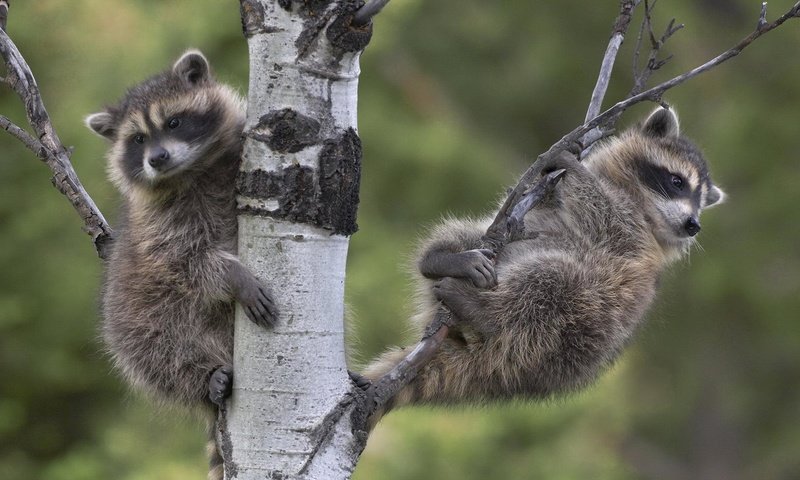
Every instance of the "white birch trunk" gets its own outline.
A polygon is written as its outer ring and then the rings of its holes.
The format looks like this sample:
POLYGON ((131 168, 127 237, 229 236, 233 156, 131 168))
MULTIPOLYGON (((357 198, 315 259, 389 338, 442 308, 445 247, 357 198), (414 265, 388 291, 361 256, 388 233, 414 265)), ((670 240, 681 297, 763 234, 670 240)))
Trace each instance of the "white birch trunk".
POLYGON ((250 84, 242 170, 236 183, 239 191, 239 256, 250 269, 271 288, 280 312, 277 327, 267 331, 249 321, 239 307, 236 314, 233 392, 220 438, 225 459, 225 478, 243 480, 272 478, 349 479, 364 443, 351 433, 350 413, 355 407, 345 365, 343 315, 344 282, 348 237, 354 231, 360 169, 360 143, 355 132, 359 53, 369 39, 369 32, 341 27, 351 2, 298 2, 267 0, 241 0, 242 16, 250 54, 250 84), (337 37, 327 32, 332 21, 342 33, 337 37))

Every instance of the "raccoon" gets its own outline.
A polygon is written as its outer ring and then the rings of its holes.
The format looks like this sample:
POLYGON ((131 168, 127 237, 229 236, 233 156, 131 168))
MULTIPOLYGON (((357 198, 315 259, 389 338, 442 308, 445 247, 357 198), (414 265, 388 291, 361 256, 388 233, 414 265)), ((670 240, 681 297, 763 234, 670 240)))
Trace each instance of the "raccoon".
POLYGON ((87 117, 86 126, 112 143, 108 156, 108 175, 121 193, 122 203, 116 238, 107 264, 102 299, 102 335, 116 367, 130 383, 160 401, 200 408, 212 414, 230 392, 232 371, 234 301, 238 302, 252 321, 267 328, 275 322, 278 313, 269 290, 236 257, 237 224, 234 180, 239 169, 244 119, 244 101, 228 86, 215 81, 208 62, 201 52, 189 50, 169 69, 131 88, 119 103, 87 117))
MULTIPOLYGON (((582 163, 568 153, 540 166, 542 174, 563 168, 567 171, 552 195, 525 215, 523 239, 509 243, 496 255, 481 248, 481 238, 494 217, 477 220, 450 219, 435 228, 420 248, 418 285, 420 306, 414 322, 421 327, 430 323, 441 301, 454 315, 455 325, 431 361, 421 369, 417 377, 372 418, 372 425, 389 409, 406 404, 482 403, 511 398, 542 399, 575 391, 591 384, 617 357, 635 333, 655 296, 660 276, 666 267, 686 254, 700 229, 699 212, 723 201, 725 193, 710 180, 706 162, 695 144, 680 135, 678 118, 671 109, 661 108, 652 113, 643 123, 598 146, 582 163)), ((372 382, 385 374, 408 353, 406 349, 391 349, 369 365, 363 375, 372 382)))

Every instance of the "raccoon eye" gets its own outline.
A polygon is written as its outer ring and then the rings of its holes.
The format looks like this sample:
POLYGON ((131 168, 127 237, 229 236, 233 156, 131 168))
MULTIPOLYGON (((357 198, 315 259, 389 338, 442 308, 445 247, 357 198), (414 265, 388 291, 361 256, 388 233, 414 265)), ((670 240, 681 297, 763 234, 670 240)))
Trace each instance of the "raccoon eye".
POLYGON ((181 124, 181 120, 178 118, 173 118, 169 120, 168 125, 169 129, 174 129, 178 128, 181 124))
POLYGON ((674 174, 672 175, 671 176, 671 182, 673 186, 680 190, 682 190, 684 185, 684 180, 679 176, 674 174))
POLYGON ((138 144, 143 144, 145 139, 144 140, 144 135, 140 134, 138 134, 133 137, 133 141, 138 144))

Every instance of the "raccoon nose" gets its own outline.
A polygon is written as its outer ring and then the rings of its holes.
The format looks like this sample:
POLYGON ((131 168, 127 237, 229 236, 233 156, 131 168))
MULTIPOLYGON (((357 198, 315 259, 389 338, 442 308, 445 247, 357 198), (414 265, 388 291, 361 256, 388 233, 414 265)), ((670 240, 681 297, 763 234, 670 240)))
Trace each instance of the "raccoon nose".
POLYGON ((701 229, 698 219, 694 216, 691 216, 686 222, 684 226, 686 233, 690 236, 695 236, 701 229))
POLYGON ((147 161, 153 168, 158 169, 166 164, 170 157, 169 152, 165 149, 161 147, 156 147, 150 151, 150 156, 147 161))

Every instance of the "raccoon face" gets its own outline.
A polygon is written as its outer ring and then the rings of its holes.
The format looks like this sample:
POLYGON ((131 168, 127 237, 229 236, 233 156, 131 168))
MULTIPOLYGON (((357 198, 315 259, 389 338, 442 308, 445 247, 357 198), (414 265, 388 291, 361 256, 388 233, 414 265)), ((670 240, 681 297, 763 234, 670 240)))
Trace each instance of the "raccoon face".
POLYGON ((191 172, 204 171, 225 149, 230 148, 231 139, 239 139, 243 112, 241 100, 227 87, 212 80, 208 63, 201 53, 190 50, 178 60, 171 70, 151 78, 131 89, 119 105, 89 116, 86 121, 89 128, 114 143, 109 155, 109 170, 112 181, 125 190, 130 184, 149 188, 174 184, 181 179, 186 180, 191 172))
POLYGON ((208 152, 210 143, 214 141, 215 131, 219 123, 220 113, 213 110, 198 110, 179 101, 153 104, 147 112, 140 112, 130 118, 120 131, 114 149, 120 156, 117 161, 127 178, 147 184, 154 184, 164 181, 198 165, 199 160, 208 152))
POLYGON ((645 138, 649 147, 644 155, 636 160, 636 174, 644 187, 644 194, 650 207, 650 219, 655 235, 663 245, 680 248, 686 246, 701 229, 699 216, 702 210, 722 202, 725 196, 721 189, 711 182, 706 162, 697 147, 684 138, 680 137, 678 119, 671 109, 658 109, 650 116, 641 128, 641 132, 645 138))

